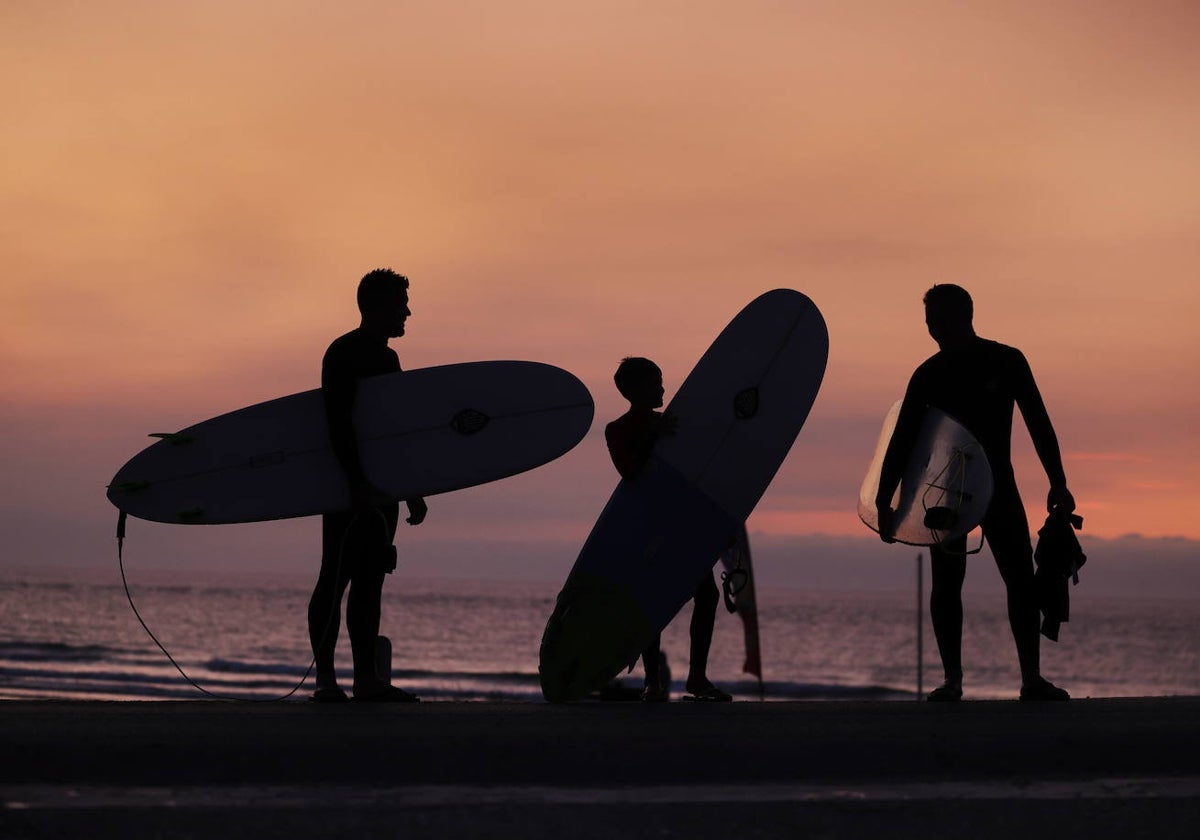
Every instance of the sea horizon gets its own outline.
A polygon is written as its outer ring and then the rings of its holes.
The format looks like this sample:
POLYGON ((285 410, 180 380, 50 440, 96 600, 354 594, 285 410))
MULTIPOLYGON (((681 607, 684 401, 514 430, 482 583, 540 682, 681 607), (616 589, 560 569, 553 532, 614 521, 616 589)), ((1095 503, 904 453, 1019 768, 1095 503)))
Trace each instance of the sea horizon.
MULTIPOLYGON (((917 592, 818 591, 760 585, 757 593, 763 680, 744 672, 745 640, 738 617, 719 609, 708 676, 742 700, 851 699, 907 700, 918 697, 917 592)), ((206 696, 183 678, 138 623, 115 565, 109 569, 0 570, 0 699, 198 699, 206 696)), ((312 683, 299 684, 311 662, 304 617, 311 581, 300 573, 145 570, 125 568, 129 591, 141 616, 189 677, 218 696, 260 700, 277 698, 296 688, 290 699, 307 699, 312 683)), ((429 699, 542 702, 537 679, 537 647, 559 586, 545 581, 417 578, 400 570, 385 586, 382 632, 393 641, 393 681, 429 699)), ((1200 640, 1194 630, 1200 615, 1200 600, 1096 597, 1083 593, 1073 599, 1071 621, 1063 625, 1059 642, 1042 641, 1044 674, 1079 697, 1200 695, 1200 640)), ((967 699, 1015 697, 1020 679, 1000 593, 964 593, 964 657, 967 699)), ((662 635, 676 697, 682 696, 689 655, 686 606, 662 635)), ((926 693, 942 680, 927 611, 922 606, 920 689, 926 693)), ((642 679, 640 665, 620 677, 620 694, 634 697, 642 679)), ((339 678, 349 685, 348 645, 343 631, 338 651, 339 678)))

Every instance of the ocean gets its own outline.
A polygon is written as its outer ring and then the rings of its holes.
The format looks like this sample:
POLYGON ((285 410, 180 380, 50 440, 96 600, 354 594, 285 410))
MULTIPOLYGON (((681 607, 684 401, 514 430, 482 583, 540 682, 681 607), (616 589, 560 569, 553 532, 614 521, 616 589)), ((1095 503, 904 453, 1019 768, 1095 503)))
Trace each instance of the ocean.
MULTIPOLYGON (((183 677, 142 628, 129 605, 116 563, 109 570, 0 571, 0 699, 162 700, 206 697, 183 677)), ((915 699, 918 680, 916 592, 829 592, 760 588, 757 594, 763 681, 743 672, 744 640, 741 621, 720 607, 708 675, 741 700, 857 699, 896 701, 915 699)), ((188 677, 214 696, 259 701, 303 701, 311 691, 311 679, 296 691, 311 662, 304 620, 312 579, 298 575, 170 573, 130 572, 130 592, 144 620, 188 677)), ((382 630, 393 643, 393 682, 429 700, 542 702, 537 679, 538 644, 559 586, 545 582, 410 579, 400 571, 386 582, 382 630)), ((1083 585, 1072 592, 1072 616, 1055 644, 1043 639, 1043 673, 1078 697, 1200 695, 1200 600, 1092 598, 1083 585)), ((1020 679, 1001 594, 965 594, 964 662, 967 699, 1014 698, 1020 679)), ((688 663, 687 605, 662 638, 673 678, 673 697, 681 694, 688 663)), ((927 612, 924 618, 921 681, 926 692, 942 680, 927 612)), ((349 687, 349 652, 344 630, 337 655, 340 676, 349 687)), ((621 680, 630 690, 640 686, 640 666, 621 680)))

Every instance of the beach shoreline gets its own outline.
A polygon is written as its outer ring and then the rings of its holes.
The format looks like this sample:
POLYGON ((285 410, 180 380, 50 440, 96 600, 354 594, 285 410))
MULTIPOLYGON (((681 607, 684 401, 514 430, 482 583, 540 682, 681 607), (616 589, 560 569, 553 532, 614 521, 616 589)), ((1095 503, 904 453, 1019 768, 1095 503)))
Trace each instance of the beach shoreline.
POLYGON ((83 831, 101 837, 157 832, 170 836, 262 837, 286 827, 290 836, 327 836, 351 825, 398 836, 474 837, 510 826, 518 836, 725 836, 796 836, 797 819, 829 836, 851 836, 875 826, 890 836, 926 836, 939 825, 969 830, 973 837, 1030 836, 1136 836, 1157 826, 1157 836, 1189 836, 1200 822, 1200 698, 1196 697, 1081 699, 1060 705, 978 700, 959 704, 836 702, 698 704, 582 703, 574 704, 430 702, 412 705, 290 703, 9 701, 0 703, 0 751, 9 758, 0 768, 0 837, 66 836, 100 814, 110 829, 83 831))

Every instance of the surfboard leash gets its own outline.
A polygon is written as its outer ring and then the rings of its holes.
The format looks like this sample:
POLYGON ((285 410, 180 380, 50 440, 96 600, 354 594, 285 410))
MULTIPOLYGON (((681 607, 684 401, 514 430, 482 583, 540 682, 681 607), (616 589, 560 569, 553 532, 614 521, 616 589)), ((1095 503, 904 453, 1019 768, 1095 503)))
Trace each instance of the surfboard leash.
MULTIPOLYGON (((926 489, 921 498, 921 502, 925 515, 923 520, 935 545, 945 551, 944 541, 936 539, 936 530, 950 530, 957 521, 959 508, 969 496, 966 490, 966 470, 965 465, 970 456, 965 447, 955 447, 953 455, 934 479, 926 485, 926 489), (928 495, 934 489, 942 492, 944 501, 947 494, 952 495, 956 501, 955 507, 951 508, 943 504, 930 507, 926 504, 928 495), (939 523, 944 525, 940 528, 934 526, 939 523)), ((966 549, 961 553, 967 556, 981 553, 985 539, 981 536, 979 545, 973 549, 966 549)))
MULTIPOLYGON (((221 694, 210 690, 201 685, 189 675, 185 671, 153 632, 143 618, 135 603, 128 584, 123 562, 123 544, 126 534, 127 513, 120 509, 116 531, 119 569, 124 590, 130 607, 138 621, 149 637, 184 679, 193 687, 205 695, 215 699, 240 702, 259 703, 283 702, 293 696, 304 686, 315 667, 316 657, 315 653, 300 681, 288 692, 278 697, 263 698, 243 697, 221 694)), ((347 528, 339 547, 338 560, 335 572, 335 580, 339 576, 347 539, 350 528, 347 528)), ((332 625, 333 618, 340 605, 339 600, 335 598, 323 632, 322 645, 332 625)))

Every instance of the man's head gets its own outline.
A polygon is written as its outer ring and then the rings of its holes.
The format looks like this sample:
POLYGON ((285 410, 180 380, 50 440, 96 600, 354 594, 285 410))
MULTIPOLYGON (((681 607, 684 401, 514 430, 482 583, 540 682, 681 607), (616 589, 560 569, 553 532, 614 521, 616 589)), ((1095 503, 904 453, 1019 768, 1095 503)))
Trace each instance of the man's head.
POLYGON ((411 314, 408 304, 408 278, 395 272, 389 268, 379 268, 368 273, 360 280, 357 290, 357 301, 363 328, 386 338, 403 336, 405 329, 405 321, 411 314))
POLYGON ((657 408, 663 404, 664 389, 661 370, 652 360, 640 357, 627 357, 621 361, 614 375, 614 381, 618 390, 635 408, 657 408))
POLYGON ((937 284, 927 291, 924 298, 926 324, 932 338, 942 347, 974 336, 973 319, 973 302, 968 292, 962 287, 952 284, 937 284))

